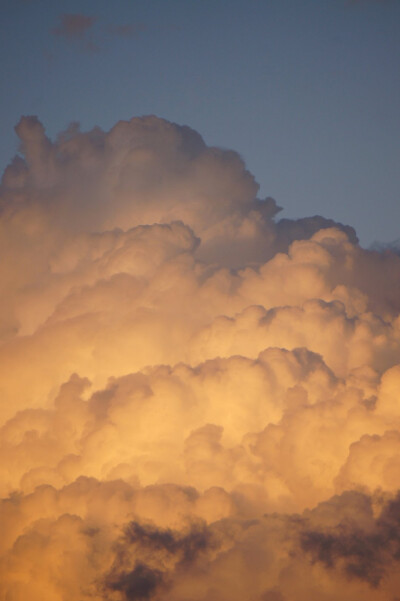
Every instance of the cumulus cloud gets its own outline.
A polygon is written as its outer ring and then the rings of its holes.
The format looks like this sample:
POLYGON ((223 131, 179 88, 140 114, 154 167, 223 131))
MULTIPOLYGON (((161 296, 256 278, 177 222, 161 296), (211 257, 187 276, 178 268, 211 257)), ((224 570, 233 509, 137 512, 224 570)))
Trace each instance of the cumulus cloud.
MULTIPOLYGON (((0 529, 0 598, 19 600, 109 600, 228 601, 349 600, 393 601, 398 591, 400 455, 400 257, 389 249, 361 249, 353 228, 319 216, 295 220, 279 219, 279 208, 273 198, 259 199, 256 181, 237 152, 208 147, 195 130, 151 116, 118 122, 108 133, 98 128, 83 133, 75 122, 51 141, 36 116, 19 121, 20 151, 4 172, 0 192, 1 297, 0 304, 0 529)), ((93 23, 84 21, 73 35, 84 36, 93 23)))

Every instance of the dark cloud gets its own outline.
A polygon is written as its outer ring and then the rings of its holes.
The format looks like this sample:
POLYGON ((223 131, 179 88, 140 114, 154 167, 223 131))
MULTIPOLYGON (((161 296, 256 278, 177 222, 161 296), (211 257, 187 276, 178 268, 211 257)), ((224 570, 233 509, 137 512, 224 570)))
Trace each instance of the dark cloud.
MULTIPOLYGON (((327 569, 341 568, 349 578, 357 578, 367 582, 374 587, 378 587, 386 572, 396 562, 400 562, 400 494, 386 505, 378 519, 373 520, 372 516, 371 499, 364 497, 364 509, 369 513, 367 523, 363 525, 345 515, 349 509, 354 510, 354 502, 357 497, 357 493, 347 493, 338 499, 337 507, 340 517, 338 522, 329 528, 305 528, 301 535, 301 548, 311 556, 313 562, 321 562, 327 569)), ((318 517, 319 512, 323 513, 323 504, 314 511, 313 518, 318 517)))
POLYGON ((162 573, 158 570, 153 570, 141 563, 138 563, 132 571, 120 574, 118 580, 110 582, 108 586, 112 590, 118 591, 122 592, 127 600, 129 601, 149 599, 155 591, 158 586, 162 581, 163 577, 162 573))
POLYGON ((359 241, 353 227, 339 223, 321 216, 317 215, 315 216, 302 218, 295 220, 285 218, 278 221, 276 225, 279 236, 280 252, 286 252, 290 245, 295 240, 302 240, 311 238, 313 234, 320 230, 334 227, 340 229, 345 232, 351 242, 355 244, 359 241))
POLYGON ((188 533, 176 532, 170 529, 161 529, 149 524, 143 524, 133 521, 126 527, 124 535, 116 546, 116 559, 112 569, 105 579, 103 587, 105 591, 110 590, 122 592, 128 601, 147 599, 151 598, 158 588, 162 586, 167 587, 173 572, 181 567, 186 568, 196 560, 199 555, 212 545, 210 532, 204 524, 192 526, 188 533), (146 558, 147 564, 143 560, 137 561, 135 557, 146 558), (134 565, 132 569, 131 561, 134 565))
POLYGON ((179 533, 169 529, 162 530, 151 525, 144 525, 134 521, 128 525, 126 529, 122 548, 133 545, 155 551, 161 550, 178 557, 178 562, 181 564, 191 563, 195 560, 199 553, 206 550, 212 543, 210 533, 203 524, 197 526, 193 526, 190 531, 186 534, 179 533))

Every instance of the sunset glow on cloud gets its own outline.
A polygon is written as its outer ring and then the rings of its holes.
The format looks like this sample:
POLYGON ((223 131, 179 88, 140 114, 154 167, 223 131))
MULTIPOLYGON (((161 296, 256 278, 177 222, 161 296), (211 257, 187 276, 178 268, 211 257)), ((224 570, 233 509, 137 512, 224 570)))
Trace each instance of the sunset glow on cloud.
MULTIPOLYGON (((237 152, 207 146, 198 132, 153 116, 120 121, 108 133, 98 128, 83 133, 75 123, 52 142, 37 117, 23 117, 16 127, 22 151, 4 171, 0 200, 1 294, 0 305, 0 601, 355 601, 396 601, 400 587, 400 256, 388 248, 381 252, 362 249, 353 228, 319 216, 295 220, 279 219, 279 208, 272 198, 258 199, 258 184, 237 152)), ((91 22, 69 24, 59 26, 62 36, 84 32, 91 22)))

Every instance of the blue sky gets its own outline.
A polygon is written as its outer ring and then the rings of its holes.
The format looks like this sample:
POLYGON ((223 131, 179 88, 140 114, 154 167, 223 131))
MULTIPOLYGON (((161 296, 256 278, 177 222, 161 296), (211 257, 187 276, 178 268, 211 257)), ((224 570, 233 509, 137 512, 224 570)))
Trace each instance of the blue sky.
POLYGON ((3 0, 0 42, 1 129, 0 166, 2 171, 17 149, 17 139, 13 129, 22 114, 36 114, 43 123, 50 137, 54 137, 72 121, 79 121, 83 130, 98 125, 106 130, 119 120, 152 113, 198 130, 208 144, 237 149, 261 186, 260 197, 272 195, 283 209, 281 217, 300 217, 318 214, 354 225, 364 246, 376 240, 387 242, 400 238, 400 3, 396 0, 139 0, 93 1, 3 0), (65 15, 80 15, 80 20, 67 22, 65 15))

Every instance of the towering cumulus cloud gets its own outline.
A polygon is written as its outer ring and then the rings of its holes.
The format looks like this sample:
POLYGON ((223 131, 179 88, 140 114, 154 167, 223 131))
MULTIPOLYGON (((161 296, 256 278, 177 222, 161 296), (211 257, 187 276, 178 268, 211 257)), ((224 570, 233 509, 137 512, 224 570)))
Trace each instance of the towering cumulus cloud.
POLYGON ((51 142, 37 117, 23 117, 16 128, 22 149, 3 174, 0 203, 1 286, 0 313, 0 601, 331 601, 396 601, 400 588, 400 262, 397 253, 362 250, 353 229, 321 217, 278 221, 275 201, 257 199, 258 186, 237 152, 208 147, 196 131, 151 116, 118 123, 107 133, 98 128, 83 134, 75 123, 51 142))

